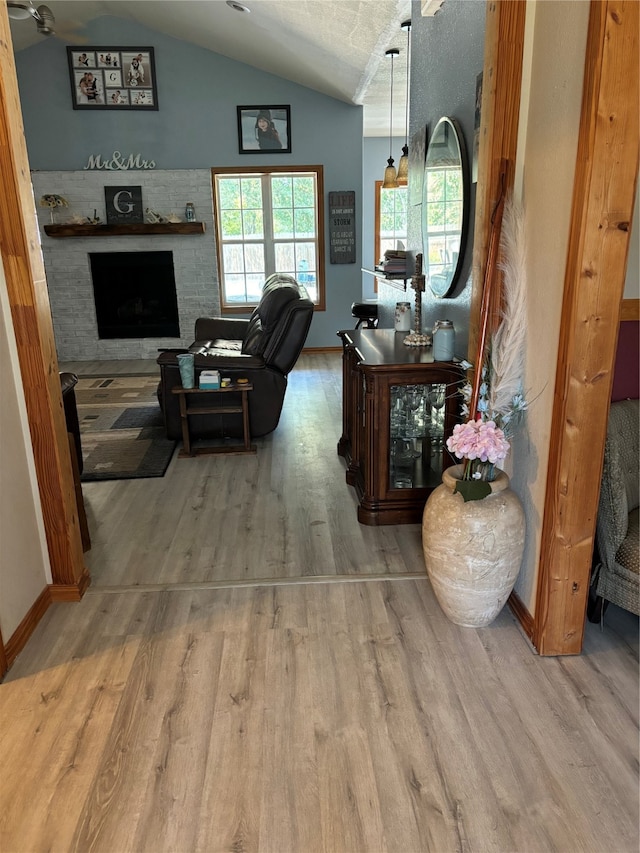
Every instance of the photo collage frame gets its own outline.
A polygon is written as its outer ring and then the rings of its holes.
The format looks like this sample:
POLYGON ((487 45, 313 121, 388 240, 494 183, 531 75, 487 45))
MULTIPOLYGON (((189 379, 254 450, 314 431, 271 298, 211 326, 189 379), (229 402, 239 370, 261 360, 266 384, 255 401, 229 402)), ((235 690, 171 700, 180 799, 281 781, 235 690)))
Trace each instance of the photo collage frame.
POLYGON ((73 109, 127 109, 158 110, 158 104, 153 47, 67 47, 73 109))

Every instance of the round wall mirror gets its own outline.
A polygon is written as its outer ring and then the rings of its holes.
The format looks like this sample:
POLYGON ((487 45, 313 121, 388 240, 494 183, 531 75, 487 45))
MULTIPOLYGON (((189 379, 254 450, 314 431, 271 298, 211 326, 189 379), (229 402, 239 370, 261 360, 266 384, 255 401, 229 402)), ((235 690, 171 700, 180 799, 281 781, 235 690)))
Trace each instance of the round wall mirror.
POLYGON ((462 136, 454 119, 444 116, 436 125, 427 148, 423 185, 422 206, 422 231, 424 271, 428 285, 435 296, 446 297, 451 293, 457 282, 463 260, 466 235, 467 208, 466 197, 466 159, 462 136))

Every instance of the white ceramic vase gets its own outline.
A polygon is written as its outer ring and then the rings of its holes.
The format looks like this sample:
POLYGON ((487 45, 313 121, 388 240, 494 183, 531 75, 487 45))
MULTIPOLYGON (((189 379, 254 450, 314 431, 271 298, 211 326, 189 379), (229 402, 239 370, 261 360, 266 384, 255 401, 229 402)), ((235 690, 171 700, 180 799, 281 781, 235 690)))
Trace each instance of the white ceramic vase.
POLYGON ((422 538, 427 573, 439 604, 446 615, 455 624, 471 627, 488 626, 499 614, 512 590, 519 571, 524 547, 525 527, 524 513, 518 496, 510 489, 508 476, 502 470, 490 485, 492 493, 483 499, 465 502, 461 494, 454 492, 456 481, 462 478, 463 465, 457 465, 445 470, 442 483, 428 498, 423 515, 422 538))

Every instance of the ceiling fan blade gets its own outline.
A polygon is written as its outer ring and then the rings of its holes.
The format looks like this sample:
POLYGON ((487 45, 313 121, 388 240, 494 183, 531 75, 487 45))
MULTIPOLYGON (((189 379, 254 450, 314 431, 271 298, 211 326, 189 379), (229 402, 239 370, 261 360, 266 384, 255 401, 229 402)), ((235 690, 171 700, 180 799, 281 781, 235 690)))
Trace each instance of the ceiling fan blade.
POLYGON ((74 26, 73 24, 63 25, 59 27, 56 25, 56 35, 60 40, 65 42, 68 44, 89 44, 89 38, 84 33, 84 28, 81 26, 74 26))

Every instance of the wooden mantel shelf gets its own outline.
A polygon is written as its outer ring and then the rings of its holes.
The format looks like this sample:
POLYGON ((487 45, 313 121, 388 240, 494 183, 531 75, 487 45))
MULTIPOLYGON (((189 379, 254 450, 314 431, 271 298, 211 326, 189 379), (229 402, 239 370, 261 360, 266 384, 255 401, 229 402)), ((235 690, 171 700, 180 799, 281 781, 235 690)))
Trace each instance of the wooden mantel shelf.
POLYGON ((49 224, 44 226, 44 231, 48 236, 56 238, 83 237, 104 237, 140 235, 160 235, 175 234, 186 235, 201 234, 205 232, 205 222, 183 222, 181 223, 161 223, 157 224, 143 223, 113 225, 69 224, 49 224))

